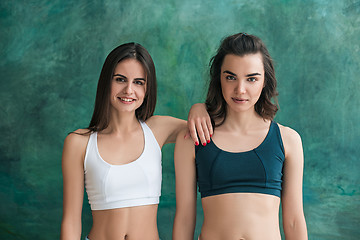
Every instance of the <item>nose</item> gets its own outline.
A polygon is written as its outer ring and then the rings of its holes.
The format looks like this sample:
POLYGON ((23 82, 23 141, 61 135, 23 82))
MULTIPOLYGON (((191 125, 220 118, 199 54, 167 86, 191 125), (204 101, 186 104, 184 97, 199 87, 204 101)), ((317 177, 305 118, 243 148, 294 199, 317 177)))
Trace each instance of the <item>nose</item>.
POLYGON ((133 92, 132 83, 130 82, 128 82, 125 87, 124 89, 124 93, 127 94, 131 94, 133 92))
POLYGON ((246 92, 246 89, 244 81, 239 81, 237 85, 235 90, 236 92, 237 93, 242 94, 246 92))

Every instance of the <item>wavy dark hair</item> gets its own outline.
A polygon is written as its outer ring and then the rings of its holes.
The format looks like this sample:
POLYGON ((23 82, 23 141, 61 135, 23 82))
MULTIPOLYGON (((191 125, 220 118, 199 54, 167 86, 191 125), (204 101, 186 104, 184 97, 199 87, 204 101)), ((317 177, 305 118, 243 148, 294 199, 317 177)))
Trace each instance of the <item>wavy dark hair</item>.
POLYGON ((135 115, 138 120, 144 121, 153 115, 155 109, 157 93, 156 73, 154 63, 148 51, 140 44, 131 42, 123 44, 117 47, 110 52, 105 61, 102 68, 98 83, 93 115, 88 128, 90 132, 103 130, 108 126, 110 118, 110 100, 111 84, 114 72, 115 69, 118 63, 126 59, 135 59, 141 63, 146 73, 147 83, 146 91, 143 103, 139 108, 135 110, 135 115))
POLYGON ((249 54, 261 53, 265 72, 265 83, 259 99, 255 105, 255 111, 264 119, 273 119, 278 109, 278 104, 276 96, 279 94, 276 89, 277 83, 273 62, 264 43, 258 37, 244 33, 239 33, 227 37, 223 39, 220 46, 217 51, 216 55, 211 58, 210 63, 210 81, 207 96, 205 103, 214 127, 217 127, 223 124, 227 116, 226 102, 222 94, 222 91, 220 79, 221 69, 225 55, 232 54, 239 56, 243 56, 249 54), (270 99, 274 99, 274 104, 270 99))

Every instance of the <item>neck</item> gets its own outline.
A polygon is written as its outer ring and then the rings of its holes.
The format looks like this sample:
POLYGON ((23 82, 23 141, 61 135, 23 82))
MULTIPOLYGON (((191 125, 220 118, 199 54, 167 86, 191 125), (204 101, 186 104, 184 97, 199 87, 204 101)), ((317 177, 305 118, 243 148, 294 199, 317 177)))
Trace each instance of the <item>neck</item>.
POLYGON ((139 123, 135 115, 135 112, 131 112, 127 113, 128 112, 123 112, 119 113, 119 112, 112 111, 111 115, 110 116, 110 121, 109 125, 104 131, 104 133, 114 134, 117 135, 121 134, 122 135, 131 132, 138 127, 139 123))
POLYGON ((252 111, 242 112, 235 112, 228 108, 226 119, 224 123, 225 127, 235 131, 244 131, 258 125, 260 122, 264 122, 264 119, 256 113, 255 109, 250 110, 252 111))

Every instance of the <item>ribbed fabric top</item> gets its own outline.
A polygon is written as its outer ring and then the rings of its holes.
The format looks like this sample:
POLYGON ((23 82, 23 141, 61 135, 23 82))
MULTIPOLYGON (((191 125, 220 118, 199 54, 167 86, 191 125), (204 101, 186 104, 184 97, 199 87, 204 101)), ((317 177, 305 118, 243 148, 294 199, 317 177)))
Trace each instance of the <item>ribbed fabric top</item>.
POLYGON ((143 152, 139 158, 127 164, 119 165, 112 165, 103 160, 99 153, 97 143, 97 132, 91 133, 88 143, 84 162, 85 184, 90 206, 92 210, 100 210, 129 207, 154 204, 158 204, 161 193, 162 170, 161 167, 161 149, 150 128, 144 122, 140 122, 144 135, 145 142, 143 152))
POLYGON ((212 140, 205 146, 200 145, 195 147, 195 156, 197 176, 197 182, 202 199, 204 197, 228 193, 239 193, 243 192, 252 193, 259 193, 268 194, 280 197, 281 191, 283 162, 285 158, 283 145, 278 125, 272 121, 267 135, 263 142, 253 150, 237 153, 224 151, 216 146, 212 140))

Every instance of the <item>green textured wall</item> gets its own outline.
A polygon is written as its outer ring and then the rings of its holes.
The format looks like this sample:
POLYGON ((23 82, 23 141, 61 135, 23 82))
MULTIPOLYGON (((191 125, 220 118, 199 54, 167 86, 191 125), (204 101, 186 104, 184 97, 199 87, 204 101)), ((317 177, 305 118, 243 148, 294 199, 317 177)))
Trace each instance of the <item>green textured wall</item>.
MULTIPOLYGON (((91 2, 83 0, 40 0, 36 1, 2 0, 0 4, 0 164, 0 239, 55 239, 59 237, 62 206, 61 156, 63 140, 68 132, 81 127, 86 127, 91 117, 97 82, 101 67, 108 52, 120 43, 135 41, 144 45, 153 56, 157 69, 159 90, 156 113, 185 118, 192 103, 203 101, 206 90, 207 69, 209 60, 224 36, 241 31, 259 35, 267 45, 276 63, 280 94, 279 99, 281 109, 278 114, 276 120, 295 129, 302 135, 305 155, 304 190, 304 206, 310 239, 358 239, 360 235, 360 107, 360 69, 360 2, 356 0, 333 1, 329 0, 276 0, 272 1, 252 0, 243 1, 229 0, 216 1, 168 0, 107 0, 91 2)), ((163 148, 163 188, 158 218, 161 239, 170 239, 175 207, 175 194, 173 160, 173 144, 163 148)), ((87 233, 91 226, 91 215, 87 201, 84 202, 83 233, 87 233)), ((200 204, 197 233, 202 220, 200 204)))

